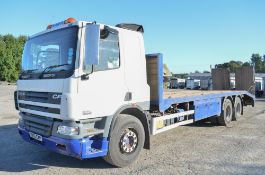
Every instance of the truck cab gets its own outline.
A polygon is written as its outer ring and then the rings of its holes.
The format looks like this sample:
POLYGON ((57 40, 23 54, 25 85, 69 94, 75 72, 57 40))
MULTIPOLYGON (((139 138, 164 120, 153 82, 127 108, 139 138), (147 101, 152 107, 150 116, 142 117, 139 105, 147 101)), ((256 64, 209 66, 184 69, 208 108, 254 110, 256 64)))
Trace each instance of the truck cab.
POLYGON ((25 45, 22 61, 22 71, 17 84, 17 90, 15 98, 19 112, 19 132, 24 139, 32 143, 44 145, 54 151, 82 159, 100 156, 105 156, 107 153, 109 131, 115 115, 124 111, 139 112, 139 109, 144 110, 149 110, 150 89, 147 83, 146 71, 145 54, 143 39, 143 31, 139 25, 133 25, 121 24, 116 27, 92 22, 76 21, 73 17, 59 23, 48 26, 46 30, 30 37, 25 45))

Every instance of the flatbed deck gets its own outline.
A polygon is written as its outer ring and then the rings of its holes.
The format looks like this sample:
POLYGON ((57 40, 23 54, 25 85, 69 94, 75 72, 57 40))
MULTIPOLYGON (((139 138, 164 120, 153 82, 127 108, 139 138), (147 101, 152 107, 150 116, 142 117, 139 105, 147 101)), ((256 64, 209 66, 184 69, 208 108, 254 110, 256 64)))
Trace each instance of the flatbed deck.
POLYGON ((199 90, 193 90, 177 89, 164 89, 163 92, 163 97, 164 99, 175 98, 180 98, 189 97, 200 96, 216 94, 228 93, 243 92, 241 91, 234 91, 230 90, 223 91, 213 90, 209 91, 199 90))
POLYGON ((162 111, 166 110, 168 108, 173 104, 189 102, 194 102, 195 106, 196 104, 209 103, 209 104, 216 103, 221 103, 222 98, 230 96, 230 97, 235 96, 242 96, 242 98, 249 98, 250 100, 255 98, 253 95, 246 91, 223 90, 215 90, 209 91, 197 90, 193 90, 173 89, 163 89, 161 93, 164 95, 160 97, 158 102, 159 104, 159 110, 162 111))

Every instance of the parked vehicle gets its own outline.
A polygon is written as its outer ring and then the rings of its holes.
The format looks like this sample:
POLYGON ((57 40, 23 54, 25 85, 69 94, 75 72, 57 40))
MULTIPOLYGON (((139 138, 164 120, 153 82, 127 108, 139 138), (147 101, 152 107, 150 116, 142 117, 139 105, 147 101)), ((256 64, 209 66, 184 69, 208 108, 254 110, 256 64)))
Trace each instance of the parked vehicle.
POLYGON ((263 78, 259 77, 255 77, 255 91, 256 97, 262 97, 264 93, 264 87, 263 78))
POLYGON ((235 90, 236 88, 236 82, 234 81, 236 81, 235 78, 236 77, 230 77, 230 88, 231 90, 235 90))
POLYGON ((196 90, 200 89, 200 80, 194 79, 187 79, 186 82, 186 89, 196 90))
POLYGON ((174 77, 172 77, 170 81, 170 88, 173 89, 184 89, 185 87, 185 79, 178 78, 174 77))
MULTIPOLYGON (((163 90, 163 54, 145 54, 143 35, 143 26, 134 24, 120 24, 115 27, 94 22, 78 21, 71 18, 64 21, 48 26, 46 30, 30 37, 26 43, 23 54, 22 63, 22 71, 17 84, 17 90, 15 94, 15 104, 19 114, 18 132, 25 141, 47 148, 52 151, 81 159, 97 157, 103 157, 108 163, 120 167, 124 167, 136 160, 142 149, 150 149, 150 136, 163 132, 181 125, 189 124, 207 118, 215 120, 221 125, 228 126, 232 120, 238 120, 243 113, 243 107, 249 105, 254 106, 254 96, 246 91, 207 91, 185 90, 163 90)), ((197 81, 193 81, 193 88, 200 85, 195 85, 197 81)))
POLYGON ((212 88, 212 79, 202 79, 204 80, 200 80, 200 88, 203 90, 211 90, 212 88))

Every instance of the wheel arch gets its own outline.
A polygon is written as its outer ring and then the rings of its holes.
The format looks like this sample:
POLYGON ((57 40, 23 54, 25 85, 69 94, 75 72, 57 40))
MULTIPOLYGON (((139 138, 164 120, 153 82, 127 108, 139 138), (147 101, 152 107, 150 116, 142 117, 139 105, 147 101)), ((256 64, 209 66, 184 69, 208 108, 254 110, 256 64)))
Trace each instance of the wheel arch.
POLYGON ((146 149, 150 149, 150 129, 149 122, 150 116, 148 112, 146 112, 140 107, 136 105, 124 105, 126 106, 122 106, 121 108, 117 110, 113 116, 113 117, 110 128, 109 133, 109 135, 115 126, 116 120, 120 113, 121 114, 126 114, 131 115, 139 119, 141 122, 144 128, 145 134, 144 148, 146 149))

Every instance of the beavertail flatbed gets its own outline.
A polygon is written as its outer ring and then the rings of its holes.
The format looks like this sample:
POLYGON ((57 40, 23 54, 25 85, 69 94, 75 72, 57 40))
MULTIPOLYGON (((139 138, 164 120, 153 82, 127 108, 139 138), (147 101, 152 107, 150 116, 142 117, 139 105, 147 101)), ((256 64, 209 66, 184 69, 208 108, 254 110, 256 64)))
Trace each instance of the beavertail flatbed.
MULTIPOLYGON (((164 112, 167 109, 173 104, 192 102, 194 106, 196 104, 205 103, 209 102, 210 106, 215 103, 219 104, 223 98, 228 97, 239 96, 243 99, 245 105, 250 105, 254 106, 254 102, 255 96, 246 91, 220 90, 215 90, 207 91, 199 90, 167 89, 163 89, 163 58, 162 54, 151 54, 146 56, 147 62, 147 73, 148 83, 150 87, 150 97, 152 105, 158 107, 160 112, 164 112)), ((204 118, 208 118, 211 114, 204 117, 204 118)), ((221 112, 218 110, 218 114, 221 112)))
POLYGON ((200 120, 211 117, 217 116, 221 116, 223 111, 224 106, 223 105, 225 101, 229 100, 231 104, 231 114, 235 115, 234 110, 236 103, 240 103, 239 115, 243 114, 243 106, 250 105, 254 106, 254 101, 255 97, 247 91, 232 91, 234 90, 222 91, 218 90, 214 91, 190 90, 183 90, 163 89, 163 59, 162 54, 154 54, 146 56, 147 62, 147 77, 150 88, 151 109, 159 114, 154 115, 160 115, 161 113, 165 116, 155 117, 152 118, 152 133, 155 134, 162 132, 177 126, 191 123, 200 120), (179 112, 171 112, 175 110, 179 112))

